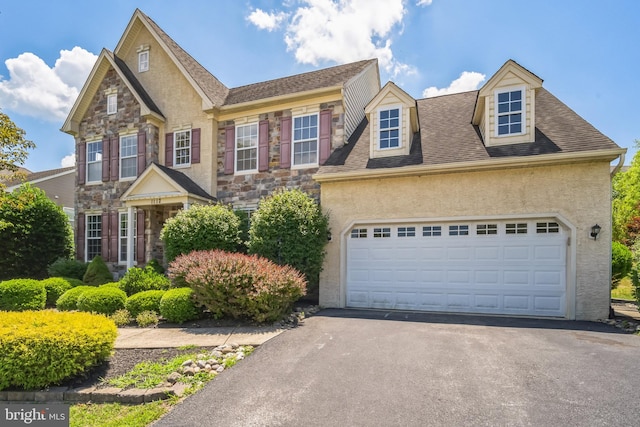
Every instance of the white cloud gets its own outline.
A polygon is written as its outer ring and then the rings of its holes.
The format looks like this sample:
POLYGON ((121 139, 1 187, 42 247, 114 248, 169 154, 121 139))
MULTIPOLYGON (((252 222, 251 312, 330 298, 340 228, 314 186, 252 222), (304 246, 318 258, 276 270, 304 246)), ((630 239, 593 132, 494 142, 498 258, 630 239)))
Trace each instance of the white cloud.
POLYGON ((432 4, 432 0, 418 0, 416 4, 418 6, 430 6, 432 4))
POLYGON ((30 52, 25 52, 16 58, 6 59, 5 64, 9 72, 9 80, 3 79, 0 75, 0 105, 18 113, 50 121, 57 121, 65 119, 77 97, 96 60, 97 56, 79 47, 75 47, 71 50, 62 50, 52 69, 42 59, 30 52))
MULTIPOLYGON (((414 68, 395 59, 392 49, 392 37, 397 28, 397 34, 401 34, 403 18, 407 11, 404 6, 404 0, 300 0, 303 5, 294 10, 292 14, 267 14, 274 17, 281 16, 287 20, 285 39, 288 50, 294 52, 297 62, 317 65, 325 60, 341 64, 364 59, 378 58, 380 66, 386 71, 394 75, 416 72, 414 68)), ((251 16, 255 14, 257 9, 248 19, 258 27, 263 28, 251 16)))
POLYGON ((61 160, 61 167, 66 167, 75 166, 76 161, 76 157, 75 154, 71 154, 66 156, 61 160))
POLYGON ((282 23, 288 16, 285 12, 273 13, 268 13, 258 8, 257 8, 246 18, 253 24, 260 29, 265 30, 272 31, 279 28, 282 23))
POLYGON ((439 89, 436 87, 429 87, 423 91, 423 98, 431 97, 462 92, 474 90, 478 89, 479 85, 485 80, 486 75, 476 72, 471 72, 465 71, 461 73, 460 77, 453 81, 451 83, 448 87, 439 89))

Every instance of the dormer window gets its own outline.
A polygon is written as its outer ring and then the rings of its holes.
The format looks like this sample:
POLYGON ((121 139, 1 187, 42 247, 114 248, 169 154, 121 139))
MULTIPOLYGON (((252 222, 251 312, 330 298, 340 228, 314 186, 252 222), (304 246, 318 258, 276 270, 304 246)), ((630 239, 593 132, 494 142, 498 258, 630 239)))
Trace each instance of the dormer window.
POLYGON ((138 53, 138 71, 141 72, 145 72, 149 70, 149 50, 145 50, 138 53))
POLYGON ((379 110, 379 149, 383 149, 396 148, 400 147, 400 107, 394 107, 396 108, 384 109, 379 110))
POLYGON ((523 87, 516 90, 498 91, 496 95, 497 127, 497 135, 501 136, 518 135, 523 133, 524 125, 524 108, 523 103, 524 91, 523 87))

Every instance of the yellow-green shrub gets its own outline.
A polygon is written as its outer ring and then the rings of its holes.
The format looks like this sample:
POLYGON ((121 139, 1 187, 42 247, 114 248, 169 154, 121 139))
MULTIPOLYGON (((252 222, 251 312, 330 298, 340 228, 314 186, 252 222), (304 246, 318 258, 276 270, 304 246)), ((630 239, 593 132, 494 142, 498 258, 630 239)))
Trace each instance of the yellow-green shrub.
POLYGON ((104 316, 78 312, 71 313, 42 310, 44 311, 0 312, 0 390, 9 387, 22 387, 26 389, 40 388, 57 384, 68 378, 75 376, 100 363, 111 354, 117 334, 115 323, 104 316))
POLYGON ((31 279, 13 279, 0 282, 0 310, 13 311, 36 310, 40 310, 45 308, 46 298, 46 291, 44 285, 37 280, 31 279))
POLYGON ((61 311, 66 311, 77 310, 77 301, 81 294, 87 290, 96 289, 95 287, 91 286, 84 285, 75 287, 67 291, 59 297, 56 303, 56 308, 61 311))
POLYGON ((199 316, 199 312, 193 300, 193 290, 187 287, 183 287, 181 288, 176 288, 166 291, 162 297, 160 303, 160 313, 167 321, 180 324, 186 321, 195 319, 199 316))
POLYGON ((160 290, 150 290, 148 291, 142 291, 128 297, 125 303, 125 308, 128 310, 132 317, 137 317, 142 311, 155 311, 156 313, 160 313, 160 302, 166 291, 160 290))
POLYGON ((41 282, 44 286, 46 291, 46 305, 50 307, 55 306, 56 302, 61 295, 65 292, 74 287, 67 279, 60 277, 52 277, 47 279, 41 280, 41 282))
POLYGON ((125 302, 127 297, 125 292, 117 288, 108 286, 106 287, 100 287, 87 290, 81 293, 77 300, 77 307, 79 311, 93 312, 108 315, 113 314, 116 310, 125 308, 125 302))

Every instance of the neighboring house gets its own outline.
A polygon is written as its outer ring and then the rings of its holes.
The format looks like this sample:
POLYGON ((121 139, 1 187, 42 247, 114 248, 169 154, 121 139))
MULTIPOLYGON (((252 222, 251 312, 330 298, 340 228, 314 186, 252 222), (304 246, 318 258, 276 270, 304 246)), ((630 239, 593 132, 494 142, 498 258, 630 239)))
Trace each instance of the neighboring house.
POLYGON ((330 242, 320 285, 320 304, 329 307, 355 307, 558 317, 593 320, 608 317, 610 294, 611 227, 611 179, 610 162, 619 157, 622 164, 625 152, 542 87, 542 80, 515 62, 509 60, 478 91, 414 100, 391 82, 366 106, 367 119, 343 148, 333 153, 314 179, 321 183, 322 208, 331 212, 330 225, 335 238, 330 242), (596 223, 600 228, 597 238, 592 236, 596 223))
POLYGON ((357 307, 598 319, 608 316, 611 223, 610 212, 610 162, 626 152, 542 88, 542 79, 510 60, 480 90, 417 101, 391 82, 381 89, 377 61, 368 60, 236 88, 227 88, 181 48, 148 17, 137 9, 114 51, 103 50, 62 129, 75 137, 77 165, 77 257, 87 261, 100 254, 114 272, 122 273, 130 266, 164 258, 160 233, 164 220, 195 203, 223 202, 251 212, 261 198, 280 188, 300 188, 321 201, 323 210, 329 212, 332 235, 320 284, 320 304, 329 307, 357 307), (602 228, 596 240, 590 236, 596 223, 602 228))
POLYGON ((37 172, 31 172, 25 169, 19 171, 24 175, 19 179, 14 179, 5 183, 6 187, 5 191, 11 192, 16 189, 25 182, 28 182, 35 187, 42 189, 51 200, 57 205, 62 207, 64 212, 68 215, 71 226, 74 227, 74 200, 76 187, 75 184, 75 167, 61 168, 37 172))
POLYGON ((312 178, 334 149, 342 146, 365 117, 364 108, 380 89, 377 60, 369 60, 235 88, 227 88, 182 49, 147 16, 136 9, 115 51, 103 50, 62 129, 75 137, 77 161, 77 257, 85 261, 101 254, 114 272, 123 273, 127 267, 154 259, 163 260, 163 245, 159 238, 164 220, 194 203, 223 202, 245 210, 254 210, 261 198, 278 188, 300 188, 318 199, 320 186, 312 178))

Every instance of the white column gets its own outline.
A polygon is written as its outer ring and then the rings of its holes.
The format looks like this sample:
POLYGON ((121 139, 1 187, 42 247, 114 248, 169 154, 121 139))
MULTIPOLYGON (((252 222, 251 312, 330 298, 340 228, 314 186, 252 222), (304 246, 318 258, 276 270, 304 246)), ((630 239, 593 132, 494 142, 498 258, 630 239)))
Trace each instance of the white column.
POLYGON ((134 266, 134 238, 136 230, 134 230, 134 217, 135 213, 133 207, 129 207, 127 217, 128 221, 127 230, 127 269, 128 269, 134 266))
POLYGON ((190 203, 188 202, 184 202, 183 204, 183 208, 185 211, 189 209, 190 207, 190 203))

